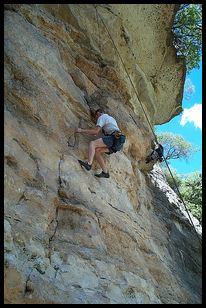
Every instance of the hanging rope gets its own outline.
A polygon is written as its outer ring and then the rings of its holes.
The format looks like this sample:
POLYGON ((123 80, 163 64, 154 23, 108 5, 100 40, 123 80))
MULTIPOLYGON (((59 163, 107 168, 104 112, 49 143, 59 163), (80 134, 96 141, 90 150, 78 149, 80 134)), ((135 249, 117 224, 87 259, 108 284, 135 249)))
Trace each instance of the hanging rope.
MULTIPOLYGON (((79 134, 78 134, 75 132, 74 132, 68 137, 68 141, 67 142, 68 146, 73 148, 78 147, 79 139, 79 134), (70 140, 72 136, 74 138, 74 142, 72 143, 70 140)), ((82 127, 83 118, 81 117, 80 116, 78 127, 82 127)))
MULTIPOLYGON (((127 69, 121 56, 108 29, 104 21, 99 13, 97 9, 97 5, 94 4, 97 14, 102 22, 110 38, 117 53, 119 57, 127 75, 130 81, 136 95, 137 99, 138 100, 140 104, 146 119, 150 127, 151 131, 154 136, 156 142, 158 143, 157 137, 156 136, 153 130, 153 128, 146 113, 142 104, 138 97, 138 95, 135 87, 134 84, 131 79, 127 69)), ((163 154, 163 156, 164 160, 172 178, 176 187, 178 194, 183 204, 188 215, 190 221, 195 230, 195 232, 201 245, 202 245, 201 241, 195 227, 191 218, 189 212, 183 199, 180 192, 176 182, 174 178, 167 162, 164 156, 163 154)))
POLYGON ((166 164, 172 178, 177 190, 178 194, 178 196, 179 196, 181 200, 184 205, 186 211, 188 215, 189 219, 191 223, 194 227, 195 228, 194 224, 193 223, 188 210, 185 204, 180 192, 177 184, 175 179, 172 174, 171 169, 170 169, 168 164, 167 161, 163 155, 164 159, 164 160, 166 164))
POLYGON ((69 145, 67 146, 74 148, 76 144, 76 134, 74 131, 68 138, 67 144, 69 145), (70 140, 71 136, 72 138, 73 136, 74 140, 73 145, 70 140))
POLYGON ((125 70, 128 77, 130 81, 135 93, 138 100, 141 106, 148 123, 153 134, 156 142, 157 142, 157 138, 153 131, 153 129, 148 118, 143 106, 141 102, 138 97, 137 91, 131 78, 126 67, 120 54, 118 50, 110 33, 105 23, 99 13, 97 9, 97 5, 94 5, 96 9, 96 11, 106 30, 110 38, 117 53, 125 70))
MULTIPOLYGON (((100 30, 99 23, 98 14, 96 6, 95 7, 96 12, 97 26, 97 31, 99 34, 100 30)), ((98 36, 98 40, 97 44, 99 48, 100 52, 101 55, 101 48, 100 35, 98 36)))

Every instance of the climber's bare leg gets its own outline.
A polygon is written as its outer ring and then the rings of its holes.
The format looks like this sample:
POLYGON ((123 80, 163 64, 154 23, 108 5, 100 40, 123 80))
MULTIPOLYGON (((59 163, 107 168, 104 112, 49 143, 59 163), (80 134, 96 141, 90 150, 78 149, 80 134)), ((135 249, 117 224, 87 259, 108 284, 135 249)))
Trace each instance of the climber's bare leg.
POLYGON ((99 139, 91 141, 89 145, 88 154, 88 164, 91 165, 92 165, 95 153, 96 148, 105 148, 103 149, 108 148, 105 145, 105 144, 102 139, 103 138, 99 138, 99 139))
POLYGON ((96 148, 95 153, 95 157, 101 168, 102 168, 103 172, 107 173, 108 172, 107 169, 106 164, 102 156, 101 157, 101 153, 104 153, 109 152, 108 148, 106 147, 102 148, 104 147, 100 148, 96 148))

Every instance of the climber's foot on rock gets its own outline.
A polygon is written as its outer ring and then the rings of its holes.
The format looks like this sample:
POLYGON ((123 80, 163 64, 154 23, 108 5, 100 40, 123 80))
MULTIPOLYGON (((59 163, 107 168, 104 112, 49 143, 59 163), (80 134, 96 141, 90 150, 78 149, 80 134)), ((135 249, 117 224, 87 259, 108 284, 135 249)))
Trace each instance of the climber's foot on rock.
POLYGON ((87 170, 89 171, 90 170, 92 166, 89 164, 87 163, 89 162, 85 162, 81 160, 78 160, 78 161, 80 164, 82 166, 87 170))

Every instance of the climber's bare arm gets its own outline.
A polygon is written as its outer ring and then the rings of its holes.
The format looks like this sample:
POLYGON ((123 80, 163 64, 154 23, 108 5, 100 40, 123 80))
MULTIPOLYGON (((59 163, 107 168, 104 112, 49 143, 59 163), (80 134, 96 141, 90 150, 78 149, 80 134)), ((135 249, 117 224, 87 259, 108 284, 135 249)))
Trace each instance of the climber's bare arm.
POLYGON ((100 132, 101 128, 100 126, 97 126, 93 129, 87 129, 77 128, 75 132, 77 133, 81 133, 91 135, 96 135, 100 132))

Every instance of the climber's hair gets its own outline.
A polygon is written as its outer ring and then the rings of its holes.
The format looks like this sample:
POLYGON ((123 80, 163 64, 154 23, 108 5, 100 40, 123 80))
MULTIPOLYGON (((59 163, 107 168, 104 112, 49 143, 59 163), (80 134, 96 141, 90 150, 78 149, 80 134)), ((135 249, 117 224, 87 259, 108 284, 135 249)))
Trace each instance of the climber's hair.
POLYGON ((94 115, 96 116, 98 112, 100 113, 104 113, 104 110, 100 108, 96 110, 94 115))

